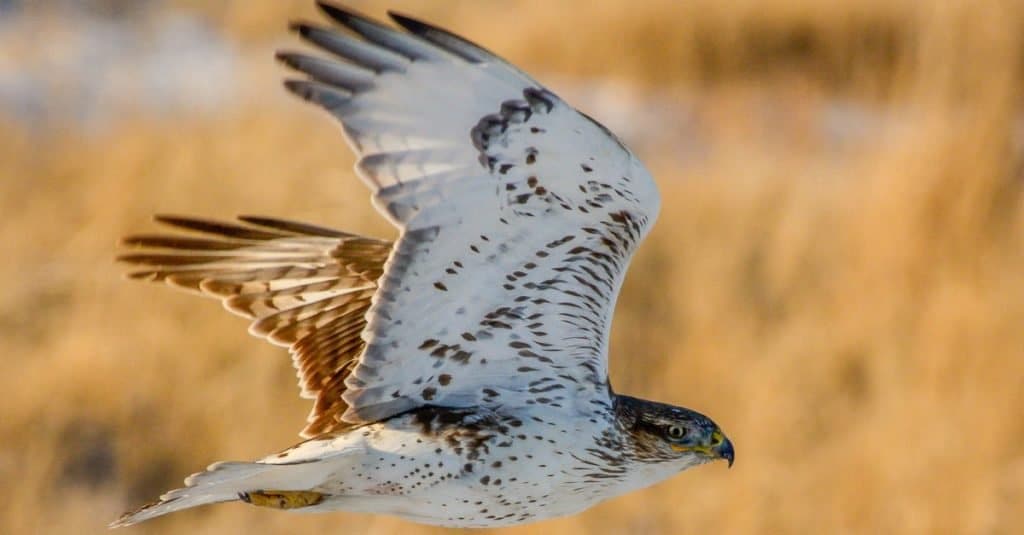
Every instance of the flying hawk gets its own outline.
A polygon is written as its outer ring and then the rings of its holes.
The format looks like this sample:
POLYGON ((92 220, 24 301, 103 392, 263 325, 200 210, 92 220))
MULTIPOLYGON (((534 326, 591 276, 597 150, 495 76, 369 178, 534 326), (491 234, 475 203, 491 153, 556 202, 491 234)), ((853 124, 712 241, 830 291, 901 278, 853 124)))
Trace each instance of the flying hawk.
POLYGON ((608 130, 496 55, 443 29, 392 12, 390 16, 403 32, 332 4, 319 3, 324 14, 347 31, 300 21, 291 27, 325 56, 282 51, 277 58, 305 76, 284 82, 288 90, 337 117, 359 159, 355 170, 372 191, 373 203, 402 233, 395 243, 302 223, 263 217, 241 217, 233 223, 168 215, 156 219, 180 232, 127 237, 125 243, 140 250, 119 258, 140 267, 130 278, 157 281, 218 298, 228 310, 251 320, 250 333, 290 349, 303 395, 316 400, 300 444, 255 462, 219 462, 185 480, 186 485, 112 523, 121 527, 198 505, 240 500, 255 505, 303 511, 342 511, 390 514, 421 523, 457 527, 504 526, 577 513, 601 501, 652 484, 692 466, 718 459, 733 461, 733 446, 712 420, 691 410, 615 394, 608 381, 607 353, 611 316, 628 262, 658 214, 659 196, 652 178, 635 156, 608 130))

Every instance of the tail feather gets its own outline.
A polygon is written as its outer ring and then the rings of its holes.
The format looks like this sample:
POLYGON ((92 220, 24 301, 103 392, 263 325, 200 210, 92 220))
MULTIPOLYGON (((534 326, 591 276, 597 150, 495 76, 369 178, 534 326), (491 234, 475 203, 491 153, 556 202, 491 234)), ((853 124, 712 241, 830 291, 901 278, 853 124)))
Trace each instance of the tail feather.
POLYGON ((110 524, 111 528, 124 527, 180 510, 210 504, 239 500, 240 493, 264 489, 285 490, 307 490, 319 484, 322 478, 312 466, 315 462, 292 464, 270 464, 255 462, 219 462, 209 466, 207 470, 189 476, 185 481, 185 487, 167 492, 156 501, 131 512, 126 513, 110 524))

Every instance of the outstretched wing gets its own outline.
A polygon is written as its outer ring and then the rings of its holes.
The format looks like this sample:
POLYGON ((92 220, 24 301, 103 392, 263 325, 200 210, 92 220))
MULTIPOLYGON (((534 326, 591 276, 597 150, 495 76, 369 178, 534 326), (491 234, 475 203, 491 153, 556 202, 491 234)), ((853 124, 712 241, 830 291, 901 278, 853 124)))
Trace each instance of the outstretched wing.
POLYGON ((606 388, 609 323, 627 263, 656 216, 659 205, 658 191, 646 170, 611 133, 493 54, 448 32, 403 16, 391 15, 407 34, 338 7, 321 3, 322 10, 351 34, 301 22, 293 28, 328 57, 285 52, 278 58, 308 77, 285 82, 289 90, 323 107, 340 120, 352 148, 358 153, 357 171, 371 189, 376 205, 402 232, 388 260, 363 333, 366 347, 345 381, 346 422, 376 421, 422 405, 467 406, 545 405, 566 410, 587 410, 576 405, 605 397, 591 395, 606 388))
POLYGON ((347 426, 341 418, 347 407, 342 397, 345 380, 365 344, 360 335, 366 324, 365 318, 392 243, 306 224, 262 217, 241 217, 241 224, 170 216, 157 216, 157 221, 178 229, 178 233, 127 236, 123 244, 140 250, 119 256, 119 260, 140 266, 139 270, 129 274, 130 278, 168 283, 179 288, 218 298, 229 311, 252 320, 249 333, 289 348, 304 397, 316 400, 302 435, 309 438, 347 426))

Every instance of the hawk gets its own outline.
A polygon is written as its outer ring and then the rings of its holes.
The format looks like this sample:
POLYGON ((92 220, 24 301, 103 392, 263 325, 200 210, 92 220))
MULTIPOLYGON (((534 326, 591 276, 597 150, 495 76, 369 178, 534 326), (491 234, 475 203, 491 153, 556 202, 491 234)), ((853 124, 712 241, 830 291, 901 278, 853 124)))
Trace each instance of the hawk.
POLYGON ((452 527, 505 526, 577 513, 609 498, 653 484, 690 467, 718 459, 733 463, 734 447, 712 420, 692 410, 616 394, 608 381, 607 351, 612 313, 629 259, 656 219, 660 203, 656 185, 641 163, 611 132, 496 55, 452 33, 403 15, 389 13, 399 30, 330 3, 318 3, 335 27, 299 22, 291 28, 324 55, 280 51, 278 59, 304 76, 284 82, 289 91, 323 108, 340 121, 349 144, 359 157, 355 170, 371 190, 373 203, 401 232, 396 243, 294 221, 246 215, 234 223, 167 215, 156 219, 178 232, 129 236, 123 243, 139 249, 118 258, 137 267, 130 278, 160 282, 219 299, 228 310, 251 320, 250 333, 290 349, 303 395, 315 400, 301 444, 253 462, 219 462, 185 480, 185 486, 113 522, 121 527, 194 506, 233 501, 296 511, 344 511, 395 515, 415 522, 452 527))

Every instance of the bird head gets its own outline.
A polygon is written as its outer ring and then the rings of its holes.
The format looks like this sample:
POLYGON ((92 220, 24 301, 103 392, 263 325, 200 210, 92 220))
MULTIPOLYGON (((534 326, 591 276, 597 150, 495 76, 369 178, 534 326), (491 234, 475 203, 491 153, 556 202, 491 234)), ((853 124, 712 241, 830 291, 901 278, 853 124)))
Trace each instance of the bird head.
POLYGON ((670 462, 683 464, 683 468, 716 460, 726 460, 731 468, 734 460, 734 447, 719 427, 708 417, 689 409, 618 395, 617 410, 620 422, 630 434, 638 459, 653 462, 670 462))

